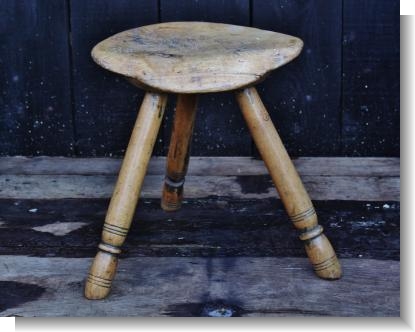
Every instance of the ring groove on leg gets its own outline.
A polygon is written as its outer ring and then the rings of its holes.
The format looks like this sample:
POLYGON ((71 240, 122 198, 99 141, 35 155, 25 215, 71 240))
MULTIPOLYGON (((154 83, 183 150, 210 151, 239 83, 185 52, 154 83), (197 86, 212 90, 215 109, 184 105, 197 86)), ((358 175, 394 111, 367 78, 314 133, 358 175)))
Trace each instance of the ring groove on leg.
POLYGON ((337 259, 336 255, 334 255, 329 258, 323 261, 324 262, 314 263, 312 264, 313 266, 314 271, 319 272, 317 271, 322 271, 329 268, 334 265, 337 264, 337 259))
POLYGON ((314 207, 313 206, 308 209, 300 213, 290 216, 291 221, 294 223, 300 222, 310 217, 315 214, 316 214, 314 207))

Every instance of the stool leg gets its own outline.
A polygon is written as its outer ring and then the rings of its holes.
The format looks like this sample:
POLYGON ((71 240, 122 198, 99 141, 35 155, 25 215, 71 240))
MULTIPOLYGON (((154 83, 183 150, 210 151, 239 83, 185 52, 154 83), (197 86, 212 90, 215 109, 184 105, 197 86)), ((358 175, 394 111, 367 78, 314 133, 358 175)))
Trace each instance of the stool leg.
POLYGON ((341 277, 341 267, 334 251, 329 241, 323 233, 323 229, 318 223, 315 211, 308 195, 294 166, 290 159, 284 146, 255 88, 251 87, 237 92, 237 99, 254 140, 259 151, 268 169, 287 212, 295 227, 300 230, 300 239, 304 241, 306 252, 313 266, 315 273, 320 277, 326 279, 337 279, 341 277))
POLYGON ((173 129, 171 137, 167 159, 167 165, 165 181, 162 194, 161 205, 162 209, 166 211, 175 211, 180 209, 183 196, 183 187, 188 165, 190 147, 196 113, 197 95, 193 94, 179 94, 178 97, 174 119, 173 129))
POLYGON ((101 299, 107 296, 110 290, 111 284, 115 274, 118 260, 117 255, 121 252, 120 247, 124 242, 130 226, 140 194, 141 188, 148 164, 162 119, 167 98, 163 95, 152 93, 146 93, 139 112, 121 168, 104 223, 101 242, 98 247, 99 250, 91 266, 86 283, 85 290, 85 296, 89 299, 101 299))

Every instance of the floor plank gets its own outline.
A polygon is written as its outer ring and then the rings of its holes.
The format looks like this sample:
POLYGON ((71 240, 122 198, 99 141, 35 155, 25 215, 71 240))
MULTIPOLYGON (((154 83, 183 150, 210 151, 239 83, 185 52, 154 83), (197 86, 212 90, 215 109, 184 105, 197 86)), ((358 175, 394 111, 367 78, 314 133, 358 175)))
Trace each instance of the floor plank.
MULTIPOLYGON (((0 198, 30 199, 97 198, 107 198, 111 196, 116 180, 116 175, 97 175, 91 176, 75 175, 0 175, 0 198)), ((349 200, 372 201, 400 201, 400 177, 377 177, 317 176, 303 176, 302 180, 312 200, 349 200)), ((269 175, 260 175, 258 176, 186 176, 185 198, 203 198, 215 196, 220 196, 238 198, 259 199, 279 197, 269 175)), ((141 198, 160 198, 164 175, 149 175, 145 177, 141 193, 141 198)))
MULTIPOLYGON (((17 157, 0 158, 0 198, 32 199, 77 198, 107 198, 111 196, 121 160, 104 158, 81 159, 40 157, 35 158, 17 157)), ((399 158, 299 158, 294 162, 312 199, 318 200, 400 201, 399 158)), ((279 197, 262 161, 246 157, 197 157, 190 160, 189 174, 186 179, 185 194, 186 198, 204 198, 214 196, 255 199, 279 197)), ((152 158, 141 194, 143 198, 160 198, 165 168, 165 157, 152 158)))
MULTIPOLYGON (((298 234, 287 217, 281 202, 275 199, 249 200, 230 200, 222 197, 218 198, 185 200, 181 210, 173 213, 166 213, 160 207, 160 199, 145 199, 140 202, 130 231, 123 249, 122 257, 149 256, 278 256, 305 257, 304 247, 298 238, 298 234)), ((68 199, 64 200, 0 200, 0 255, 31 255, 47 257, 91 257, 95 255, 108 205, 108 200, 100 199, 68 199)), ((315 201, 315 205, 320 223, 341 258, 373 258, 385 260, 400 260, 400 205, 395 202, 315 201)))
MULTIPOLYGON (((0 158, 0 174, 23 175, 114 175, 118 174, 122 159, 110 158, 73 158, 41 156, 32 158, 19 156, 0 158)), ((293 160, 298 172, 304 176, 310 175, 329 176, 370 176, 399 177, 400 171, 400 159, 396 158, 368 157, 363 158, 327 157, 301 157, 293 160)), ((241 176, 252 175, 267 175, 268 173, 262 160, 246 157, 190 157, 188 175, 209 176, 209 175, 224 176, 237 175, 241 176)), ((165 175, 166 157, 153 157, 150 162, 147 175, 165 175)))
POLYGON ((83 282, 91 259, 81 258, 38 258, 23 256, 3 256, 0 268, 4 293, 1 298, 0 316, 128 316, 207 316, 211 315, 258 316, 400 316, 399 291, 399 262, 352 259, 343 259, 344 278, 330 283, 314 276, 305 258, 263 258, 241 257, 237 258, 163 257, 159 258, 149 257, 124 259, 120 263, 112 292, 107 300, 99 301, 88 301, 82 297, 83 282), (23 298, 19 298, 14 290, 19 288, 23 298))
POLYGON ((314 202, 321 223, 340 257, 345 275, 340 281, 326 282, 315 277, 305 256, 304 249, 287 217, 262 161, 244 157, 192 158, 186 183, 184 207, 176 213, 166 213, 160 209, 160 195, 166 158, 152 159, 136 215, 123 250, 113 292, 107 300, 95 302, 82 298, 83 280, 99 240, 102 224, 121 160, 101 158, 88 159, 7 157, 0 160, 0 316, 195 316, 218 315, 247 316, 399 316, 399 269, 400 249, 399 158, 300 158, 294 161, 314 202))

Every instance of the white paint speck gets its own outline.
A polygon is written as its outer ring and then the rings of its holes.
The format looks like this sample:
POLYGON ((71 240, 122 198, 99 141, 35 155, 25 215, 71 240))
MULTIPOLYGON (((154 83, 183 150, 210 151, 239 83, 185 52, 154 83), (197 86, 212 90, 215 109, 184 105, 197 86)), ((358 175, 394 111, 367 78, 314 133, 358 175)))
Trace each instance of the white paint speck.
POLYGON ((31 208, 33 209, 29 209, 28 212, 33 213, 35 213, 39 210, 36 208, 31 208))
POLYGON ((383 207, 383 209, 389 209, 390 207, 390 205, 388 204, 384 204, 383 207))
POLYGON ((50 233, 56 236, 61 236, 65 235, 86 225, 88 224, 84 222, 56 222, 54 223, 36 227, 31 228, 36 231, 50 233))

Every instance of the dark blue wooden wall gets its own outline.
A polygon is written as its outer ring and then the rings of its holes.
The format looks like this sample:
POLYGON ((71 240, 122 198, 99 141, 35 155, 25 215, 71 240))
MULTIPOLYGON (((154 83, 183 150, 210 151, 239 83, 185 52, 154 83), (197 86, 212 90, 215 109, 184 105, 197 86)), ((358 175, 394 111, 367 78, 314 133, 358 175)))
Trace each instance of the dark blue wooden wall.
MULTIPOLYGON (((122 156, 143 94, 122 79, 98 67, 90 58, 90 49, 99 41, 119 31, 156 22, 186 20, 222 22, 257 27, 294 35, 304 39, 305 45, 302 55, 295 61, 276 71, 258 87, 291 156, 399 156, 399 1, 385 0, 151 0, 0 0, 0 155, 122 156)), ((257 153, 231 93, 201 96, 192 151, 193 155, 257 156, 257 153)), ((175 97, 171 96, 165 120, 154 153, 162 156, 167 150, 175 97)))

